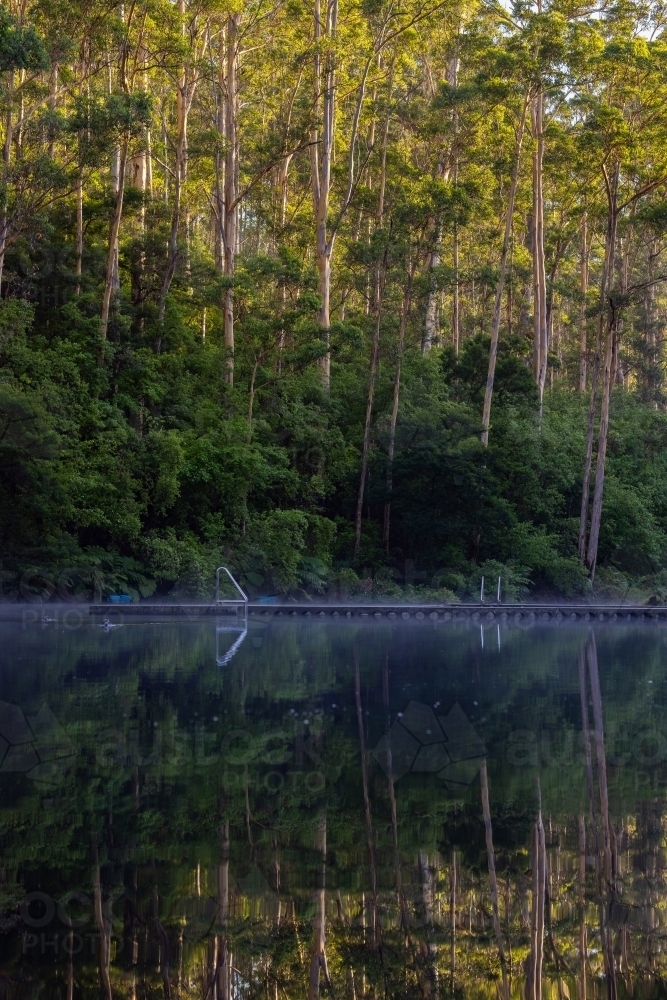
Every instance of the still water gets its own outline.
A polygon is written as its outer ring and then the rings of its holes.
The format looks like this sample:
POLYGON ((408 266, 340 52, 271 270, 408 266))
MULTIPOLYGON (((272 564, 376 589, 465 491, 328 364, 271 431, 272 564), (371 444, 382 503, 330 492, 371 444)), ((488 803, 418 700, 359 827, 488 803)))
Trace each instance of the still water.
POLYGON ((132 622, 107 630, 89 621, 24 622, 0 622, 0 998, 271 998, 489 998, 660 997, 667 996, 665 842, 667 783, 667 631, 657 626, 465 626, 427 622, 365 623, 250 620, 247 632, 216 620, 132 622))

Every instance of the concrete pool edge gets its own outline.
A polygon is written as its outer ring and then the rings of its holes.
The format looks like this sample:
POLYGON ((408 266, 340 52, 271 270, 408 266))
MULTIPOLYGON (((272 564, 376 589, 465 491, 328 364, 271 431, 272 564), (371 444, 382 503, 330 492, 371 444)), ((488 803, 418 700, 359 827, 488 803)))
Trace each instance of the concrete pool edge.
MULTIPOLYGON (((498 621, 519 620, 542 621, 663 621, 667 623, 667 606, 596 605, 552 604, 548 605, 526 604, 497 604, 491 605, 469 604, 448 605, 434 604, 370 604, 335 602, 272 604, 248 602, 248 615, 252 617, 310 618, 425 619, 448 621, 498 621)), ((236 610, 209 604, 137 604, 120 605, 106 604, 93 604, 88 607, 89 615, 164 615, 190 618, 202 616, 217 616, 234 615, 236 610)))

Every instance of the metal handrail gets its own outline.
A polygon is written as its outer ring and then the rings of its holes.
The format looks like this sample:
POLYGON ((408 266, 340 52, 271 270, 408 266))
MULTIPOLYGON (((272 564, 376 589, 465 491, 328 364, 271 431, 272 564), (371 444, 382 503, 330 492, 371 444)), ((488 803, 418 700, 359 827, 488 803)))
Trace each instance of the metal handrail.
POLYGON ((247 613, 248 598, 227 567, 221 566, 216 569, 216 605, 244 605, 247 613), (235 588, 241 596, 241 600, 235 599, 220 599, 220 573, 224 570, 235 588))

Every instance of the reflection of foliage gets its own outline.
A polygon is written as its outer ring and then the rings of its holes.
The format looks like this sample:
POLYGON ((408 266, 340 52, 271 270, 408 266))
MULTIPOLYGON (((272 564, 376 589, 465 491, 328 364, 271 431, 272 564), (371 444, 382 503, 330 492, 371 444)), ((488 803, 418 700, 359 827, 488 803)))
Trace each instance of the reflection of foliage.
MULTIPOLYGON (((382 949, 373 949, 369 933, 373 888, 367 846, 354 685, 354 647, 359 655, 367 748, 375 745, 387 725, 382 683, 386 660, 390 719, 412 699, 448 708, 458 700, 489 748, 489 778, 502 924, 512 943, 515 992, 520 992, 530 933, 525 917, 531 886, 530 832, 535 813, 538 772, 545 818, 552 894, 551 932, 562 962, 558 968, 551 948, 545 949, 545 989, 577 991, 578 815, 587 813, 578 695, 577 655, 586 635, 578 628, 502 630, 501 648, 488 641, 481 655, 478 629, 342 625, 311 629, 302 624, 253 622, 236 658, 222 671, 215 666, 212 622, 117 628, 112 633, 5 629, 4 658, 11 663, 21 654, 22 671, 3 672, 3 698, 26 708, 47 702, 78 751, 52 798, 18 775, 2 775, 2 947, 20 946, 17 905, 22 893, 38 889, 58 899, 75 889, 91 899, 91 842, 99 848, 104 902, 112 903, 113 934, 119 938, 137 933, 143 998, 164 989, 155 963, 160 937, 152 915, 156 904, 169 946, 182 955, 183 995, 203 999, 210 970, 212 939, 226 931, 241 987, 261 1000, 302 998, 307 990, 314 893, 321 873, 312 834, 322 809, 327 813, 327 957, 333 992, 344 998, 352 976, 358 994, 421 998, 434 976, 450 990, 450 874, 453 850, 457 866, 457 932, 454 996, 495 998, 499 969, 493 934, 478 781, 456 798, 434 776, 412 773, 395 786, 399 856, 404 901, 399 900, 389 787, 383 769, 371 764, 368 775, 382 949), (218 910, 222 862, 221 823, 230 826, 229 923, 221 928, 218 910), (401 930, 401 905, 408 915, 408 934, 401 930)), ((665 839, 661 786, 667 759, 646 767, 640 758, 656 752, 647 735, 638 749, 632 737, 660 729, 665 688, 660 632, 630 627, 598 634, 608 758, 626 763, 608 768, 614 828, 623 845, 622 901, 627 910, 636 998, 653 996, 641 984, 650 960, 660 972, 664 957, 647 943, 645 921, 650 910, 662 921, 665 896, 660 861, 665 839)), ((65 952, 44 963, 37 950, 20 955, 17 967, 52 988, 66 972, 65 952)), ((585 890, 592 979, 602 968, 594 934, 598 914, 593 867, 588 865, 585 890)), ((110 964, 114 996, 130 997, 130 982, 120 949, 110 964)), ((78 980, 96 990, 95 957, 89 954, 75 958, 78 980)), ((91 905, 82 904, 83 933, 96 933, 91 905)), ((67 932, 55 917, 49 934, 67 932)))

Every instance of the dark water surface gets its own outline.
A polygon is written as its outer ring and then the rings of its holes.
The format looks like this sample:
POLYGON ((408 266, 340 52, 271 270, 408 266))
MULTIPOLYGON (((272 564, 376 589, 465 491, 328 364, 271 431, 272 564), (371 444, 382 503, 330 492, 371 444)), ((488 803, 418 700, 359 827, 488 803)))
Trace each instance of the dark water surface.
POLYGON ((461 626, 439 623, 250 621, 247 634, 209 618, 194 622, 130 622, 110 630, 73 616, 68 624, 0 622, 0 998, 143 997, 250 998, 346 998, 667 997, 665 843, 667 783, 667 631, 657 626, 461 626))

